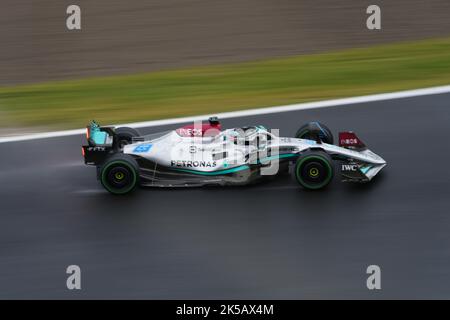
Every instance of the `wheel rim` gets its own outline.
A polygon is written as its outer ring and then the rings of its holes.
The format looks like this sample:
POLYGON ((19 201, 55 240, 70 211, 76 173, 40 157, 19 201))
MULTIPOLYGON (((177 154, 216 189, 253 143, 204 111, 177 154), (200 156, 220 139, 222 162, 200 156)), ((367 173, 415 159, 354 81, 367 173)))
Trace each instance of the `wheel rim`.
POLYGON ((128 163, 120 161, 116 161, 109 164, 104 168, 101 177, 101 181, 104 187, 110 192, 118 194, 127 193, 135 187, 137 180, 137 175, 134 169, 128 163))
POLYGON ((309 189, 317 189, 321 188, 325 186, 331 181, 332 175, 332 168, 328 161, 324 158, 320 156, 307 156, 301 159, 296 169, 296 176, 299 183, 303 186, 309 189))
POLYGON ((114 176, 115 180, 121 181, 122 180, 123 180, 125 176, 124 173, 120 172, 116 172, 114 176))

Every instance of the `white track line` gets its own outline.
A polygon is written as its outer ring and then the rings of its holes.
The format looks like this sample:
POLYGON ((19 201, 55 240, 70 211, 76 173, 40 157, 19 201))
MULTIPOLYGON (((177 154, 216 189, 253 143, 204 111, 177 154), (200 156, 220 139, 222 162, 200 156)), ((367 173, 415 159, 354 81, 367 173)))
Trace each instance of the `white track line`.
MULTIPOLYGON (((215 115, 222 119, 267 114, 302 110, 331 107, 338 106, 379 101, 405 98, 446 93, 450 93, 450 85, 444 86, 434 87, 396 92, 345 98, 297 104, 262 108, 204 115, 158 120, 121 124, 115 126, 125 126, 137 128, 159 126, 205 120, 211 115, 215 115)), ((78 129, 74 130, 57 131, 6 137, 0 138, 0 143, 21 141, 59 137, 76 135, 85 133, 85 129, 78 129)))

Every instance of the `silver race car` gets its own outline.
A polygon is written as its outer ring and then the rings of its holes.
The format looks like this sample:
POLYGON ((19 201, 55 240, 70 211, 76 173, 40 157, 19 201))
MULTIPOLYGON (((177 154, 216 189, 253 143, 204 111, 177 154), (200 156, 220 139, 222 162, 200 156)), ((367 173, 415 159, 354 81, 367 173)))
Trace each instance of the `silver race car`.
POLYGON ((368 149, 362 141, 352 132, 340 132, 338 145, 334 145, 332 132, 323 124, 318 122, 310 122, 301 127, 294 137, 280 137, 275 130, 269 130, 263 126, 251 126, 222 130, 219 120, 215 117, 211 117, 208 122, 189 125, 170 131, 141 136, 136 129, 125 127, 102 127, 93 121, 87 128, 87 138, 88 144, 82 147, 85 164, 97 166, 97 176, 104 188, 114 194, 125 194, 132 191, 136 186, 175 187, 245 185, 291 170, 297 182, 305 189, 317 190, 326 187, 334 177, 335 162, 339 163, 342 180, 353 182, 369 182, 386 164, 385 160, 368 149))

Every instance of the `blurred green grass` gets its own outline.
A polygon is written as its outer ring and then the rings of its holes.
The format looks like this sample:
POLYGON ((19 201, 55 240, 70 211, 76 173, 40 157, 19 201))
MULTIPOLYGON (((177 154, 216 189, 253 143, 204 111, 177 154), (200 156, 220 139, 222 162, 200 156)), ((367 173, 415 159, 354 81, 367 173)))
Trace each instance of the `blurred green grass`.
POLYGON ((82 127, 93 118, 103 124, 121 123, 131 121, 141 121, 199 114, 213 114, 219 112, 295 103, 441 85, 450 84, 450 38, 444 38, 347 50, 322 54, 306 55, 251 62, 227 64, 148 73, 51 82, 0 88, 0 126, 5 127, 47 127, 56 129, 82 127))

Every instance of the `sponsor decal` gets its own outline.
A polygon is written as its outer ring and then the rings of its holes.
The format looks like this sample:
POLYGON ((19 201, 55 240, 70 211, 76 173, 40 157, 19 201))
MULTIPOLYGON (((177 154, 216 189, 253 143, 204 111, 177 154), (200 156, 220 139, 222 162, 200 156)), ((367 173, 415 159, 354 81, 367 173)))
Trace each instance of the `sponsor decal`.
POLYGON ((359 142, 357 138, 349 138, 345 139, 341 139, 340 142, 341 145, 355 145, 359 144, 359 142))
POLYGON ((200 128, 179 128, 179 134, 183 136, 202 136, 203 134, 203 130, 200 128))
POLYGON ((189 147, 189 152, 192 153, 196 153, 197 151, 197 147, 192 145, 192 146, 189 147))
POLYGON ((343 170, 341 171, 357 171, 358 167, 356 164, 343 164, 341 169, 343 170))
POLYGON ((138 153, 142 153, 147 152, 151 149, 152 145, 153 144, 143 144, 136 146, 133 151, 133 152, 138 153))
POLYGON ((195 168, 200 167, 216 167, 217 165, 216 161, 210 162, 212 161, 199 161, 181 160, 171 160, 171 166, 174 167, 191 167, 195 168))

